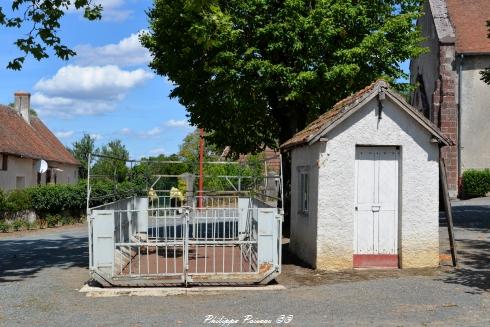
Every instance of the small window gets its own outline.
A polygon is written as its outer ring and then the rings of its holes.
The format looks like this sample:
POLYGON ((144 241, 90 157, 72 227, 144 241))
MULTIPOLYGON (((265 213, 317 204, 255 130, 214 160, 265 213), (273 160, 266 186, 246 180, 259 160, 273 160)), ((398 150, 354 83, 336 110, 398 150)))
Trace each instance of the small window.
POLYGON ((308 167, 300 167, 299 172, 299 209, 300 213, 307 214, 309 210, 309 174, 308 167))
POLYGON ((1 154, 0 157, 0 170, 5 171, 9 170, 8 169, 8 155, 6 154, 1 154))
POLYGON ((16 179, 16 189, 24 189, 25 187, 25 176, 17 176, 16 179))

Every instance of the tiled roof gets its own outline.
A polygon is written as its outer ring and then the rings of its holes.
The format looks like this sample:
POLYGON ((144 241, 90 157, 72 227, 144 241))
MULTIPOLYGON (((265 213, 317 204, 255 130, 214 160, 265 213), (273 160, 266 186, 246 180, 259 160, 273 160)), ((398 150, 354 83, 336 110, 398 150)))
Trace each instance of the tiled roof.
POLYGON ((39 118, 31 115, 29 124, 13 109, 6 106, 0 105, 0 153, 6 153, 36 159, 40 159, 62 163, 76 165, 80 164, 47 127, 43 123, 39 118))
POLYGON ((370 85, 350 96, 336 103, 333 108, 320 116, 301 131, 297 133, 290 139, 280 146, 283 149, 288 149, 309 142, 319 135, 338 120, 342 118, 346 114, 357 107, 356 105, 380 90, 382 88, 385 90, 401 104, 407 112, 408 112, 423 125, 426 129, 430 130, 433 134, 445 144, 452 144, 453 142, 442 134, 438 127, 425 117, 415 108, 409 105, 402 96, 392 89, 388 83, 383 80, 377 80, 370 85))
POLYGON ((450 20, 455 29, 456 37, 456 51, 459 53, 490 53, 490 39, 487 37, 488 33, 486 21, 490 19, 490 0, 446 0, 450 20))

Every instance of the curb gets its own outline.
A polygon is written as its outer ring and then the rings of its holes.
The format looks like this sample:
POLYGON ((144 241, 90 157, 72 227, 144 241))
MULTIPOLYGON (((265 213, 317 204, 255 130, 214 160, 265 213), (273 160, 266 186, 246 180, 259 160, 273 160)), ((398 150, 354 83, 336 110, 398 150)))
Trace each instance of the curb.
POLYGON ((155 288, 157 287, 149 288, 102 288, 85 285, 78 291, 81 293, 85 293, 87 297, 106 297, 129 296, 148 296, 161 297, 181 295, 214 295, 225 294, 234 292, 253 291, 273 291, 284 290, 287 288, 282 285, 254 286, 244 287, 245 286, 237 287, 194 287, 190 288, 180 287, 155 288))

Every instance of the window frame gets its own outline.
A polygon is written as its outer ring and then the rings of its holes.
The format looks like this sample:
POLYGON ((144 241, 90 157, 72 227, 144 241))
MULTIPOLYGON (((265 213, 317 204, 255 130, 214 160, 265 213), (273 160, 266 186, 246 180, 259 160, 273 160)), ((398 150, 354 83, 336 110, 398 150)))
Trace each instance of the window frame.
POLYGON ((309 212, 310 206, 310 183, 311 185, 310 176, 310 170, 309 166, 299 166, 298 169, 298 187, 299 191, 298 202, 298 213, 302 215, 307 216, 309 212))
POLYGON ((0 167, 0 171, 8 171, 8 154, 4 153, 1 153, 0 156, 2 157, 2 161, 0 167))

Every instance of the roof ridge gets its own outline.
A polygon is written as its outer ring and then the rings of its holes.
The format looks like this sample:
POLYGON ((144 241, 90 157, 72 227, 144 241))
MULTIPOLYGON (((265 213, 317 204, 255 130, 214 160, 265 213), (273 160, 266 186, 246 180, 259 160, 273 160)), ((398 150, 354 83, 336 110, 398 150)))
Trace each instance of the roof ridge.
POLYGON ((291 138, 281 145, 281 148, 288 148, 315 140, 319 133, 323 133, 327 128, 343 117, 343 115, 370 96, 375 92, 379 92, 381 88, 386 89, 393 96, 409 111, 415 113, 417 117, 422 119, 428 129, 432 130, 435 135, 446 143, 453 143, 439 129, 439 128, 424 116, 423 116, 400 95, 388 82, 383 79, 377 79, 376 81, 351 95, 339 101, 329 110, 321 115, 302 130, 293 135, 291 138))
POLYGON ((74 165, 80 164, 53 133, 48 128, 39 117, 32 116, 29 124, 19 115, 15 109, 9 106, 0 105, 0 152, 36 159, 42 159, 50 161, 74 165))

